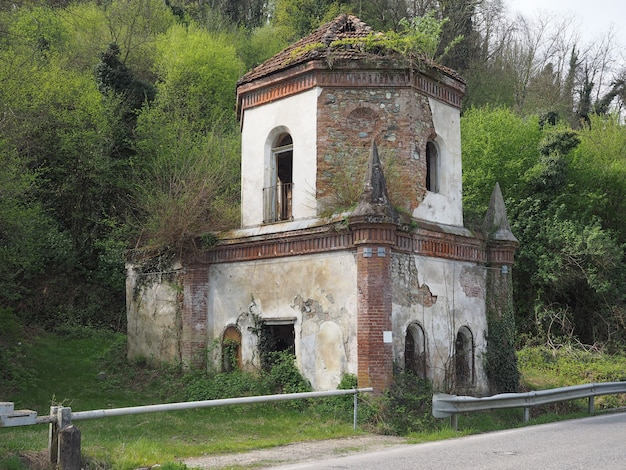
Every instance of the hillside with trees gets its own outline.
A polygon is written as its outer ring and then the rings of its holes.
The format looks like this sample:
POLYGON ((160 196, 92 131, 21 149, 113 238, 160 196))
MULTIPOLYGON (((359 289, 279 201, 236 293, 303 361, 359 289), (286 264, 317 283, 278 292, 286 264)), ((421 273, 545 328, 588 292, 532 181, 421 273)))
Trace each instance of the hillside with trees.
MULTIPOLYGON (((431 12, 442 28, 436 31, 435 59, 466 77, 468 88, 462 117, 465 221, 469 228, 478 228, 496 181, 505 194, 512 229, 520 242, 514 273, 517 328, 520 344, 573 341, 613 351, 623 349, 626 339, 626 130, 622 121, 626 94, 626 67, 611 36, 593 44, 580 43, 570 22, 553 18, 510 18, 500 0, 346 1, 313 0, 237 1, 152 0, 62 1, 0 1, 0 200, 0 327, 17 324, 50 330, 79 325, 125 331, 124 264, 126 250, 180 250, 196 239, 239 224, 239 129, 234 110, 236 81, 248 70, 341 12, 352 12, 377 30, 402 34, 419 23, 413 20, 431 12)), ((0 359, 0 376, 10 381, 11 338, 2 334, 3 355, 0 359)))

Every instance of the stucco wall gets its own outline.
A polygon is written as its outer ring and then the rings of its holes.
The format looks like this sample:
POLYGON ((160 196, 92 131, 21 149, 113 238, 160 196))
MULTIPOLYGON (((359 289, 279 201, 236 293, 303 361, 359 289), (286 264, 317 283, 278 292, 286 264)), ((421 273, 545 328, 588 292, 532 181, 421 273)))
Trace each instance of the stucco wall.
POLYGON ((226 327, 235 324, 242 334, 242 361, 245 368, 257 368, 260 364, 257 345, 259 339, 252 330, 255 326, 255 316, 273 320, 293 320, 294 324, 296 356, 300 370, 316 390, 335 389, 344 373, 356 374, 357 355, 356 340, 356 266, 354 254, 346 251, 267 260, 211 265, 209 273, 209 342, 215 339, 220 340, 226 327))
POLYGON ((462 170, 460 124, 460 111, 456 108, 429 97, 429 102, 432 113, 432 118, 436 134, 435 143, 439 152, 438 172, 439 180, 439 189, 438 193, 427 191, 423 202, 412 211, 414 217, 443 224, 459 226, 463 226, 462 201, 462 170))
POLYGON ((245 110, 243 118, 242 137, 242 224, 244 228, 263 224, 263 188, 269 185, 270 178, 268 173, 270 169, 269 161, 274 140, 281 133, 289 133, 293 140, 293 200, 292 212, 294 220, 315 216, 317 211, 315 198, 316 186, 316 141, 317 137, 316 118, 316 103, 319 89, 315 88, 304 92, 253 108, 245 110))
POLYGON ((427 376, 432 379, 435 390, 447 390, 450 385, 450 374, 453 374, 453 362, 455 338, 460 327, 465 326, 472 332, 474 343, 474 371, 475 377, 473 389, 477 394, 487 392, 487 382, 483 367, 484 356, 486 349, 485 331, 487 327, 485 313, 485 268, 473 264, 406 254, 394 254, 392 262, 393 297, 392 317, 393 331, 394 359, 398 364, 404 364, 404 348, 407 328, 413 322, 418 322, 423 328, 426 338, 427 362, 427 376))
POLYGON ((181 268, 178 264, 165 271, 153 272, 142 272, 137 265, 127 264, 126 288, 128 351, 129 360, 141 358, 157 363, 163 362, 172 363, 180 361, 181 307, 180 293, 182 289, 178 273, 181 268))

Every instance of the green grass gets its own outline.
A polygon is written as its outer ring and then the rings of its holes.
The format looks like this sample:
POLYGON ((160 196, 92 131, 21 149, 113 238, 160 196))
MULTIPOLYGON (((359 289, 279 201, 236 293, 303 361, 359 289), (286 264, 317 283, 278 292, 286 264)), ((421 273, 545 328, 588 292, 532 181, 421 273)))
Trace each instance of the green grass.
MULTIPOLYGON (((82 432, 82 451, 87 470, 128 469, 159 464, 166 468, 179 470, 184 467, 176 462, 181 458, 209 454, 223 454, 272 447, 293 442, 353 436, 351 408, 352 397, 347 397, 350 402, 341 409, 337 398, 317 401, 245 405, 113 417, 73 422, 82 432)), ((47 415, 51 404, 70 406, 74 412, 80 411, 183 401, 191 378, 176 367, 151 368, 142 363, 128 364, 124 358, 125 335, 82 330, 65 337, 42 335, 24 346, 20 354, 27 359, 28 370, 20 390, 0 385, 0 401, 13 401, 17 409, 34 409, 40 416, 47 415)), ((528 349, 519 354, 524 389, 538 389, 593 381, 622 380, 626 362, 624 357, 588 355, 579 351, 570 353, 528 349)), ((450 429, 447 420, 424 420, 425 430, 408 434, 409 442, 419 443, 478 433, 523 426, 523 412, 520 408, 460 415, 458 432, 450 429)), ((31 463, 37 460, 45 462, 43 455, 47 446, 48 430, 46 425, 0 428, 0 470, 23 470, 27 468, 45 468, 31 463), (31 464, 25 464, 20 457, 29 456, 31 464)), ((532 410, 530 425, 586 415, 586 401, 560 403, 532 410)), ((377 399, 366 395, 360 408, 362 429, 387 432, 392 429, 376 406, 377 399)), ((607 404, 622 404, 617 397, 607 396, 607 404)))
MULTIPOLYGON (((81 431, 83 456, 90 462, 89 468, 133 469, 142 466, 172 462, 181 457, 234 452, 277 446, 291 442, 342 437, 354 435, 351 416, 338 417, 310 407, 303 410, 289 402, 272 404, 243 405, 172 412, 163 412, 77 421, 73 422, 81 431)), ((183 401, 184 376, 178 368, 151 368, 138 364, 125 364, 118 354, 126 338, 122 335, 96 333, 83 338, 42 335, 24 349, 32 368, 32 377, 27 387, 18 392, 0 391, 0 401, 13 401, 17 409, 31 409, 37 411, 39 416, 48 415, 51 403, 71 407, 73 412, 160 403, 183 401)), ((0 429, 0 469, 21 468, 15 455, 42 452, 47 446, 48 430, 46 425, 31 426, 0 429)))

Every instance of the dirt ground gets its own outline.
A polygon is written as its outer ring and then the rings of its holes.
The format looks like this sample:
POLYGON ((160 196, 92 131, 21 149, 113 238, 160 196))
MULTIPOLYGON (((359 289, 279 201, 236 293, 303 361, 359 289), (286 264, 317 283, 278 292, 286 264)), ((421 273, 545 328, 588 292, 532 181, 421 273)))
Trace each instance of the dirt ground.
POLYGON ((375 435, 366 435, 347 438, 296 443, 272 448, 234 454, 210 455, 185 459, 183 462, 190 468, 209 469, 226 469, 232 467, 244 467, 249 466, 258 469, 271 468, 275 466, 305 461, 312 459, 329 458, 347 455, 358 452, 377 450, 383 448, 406 443, 405 439, 399 437, 375 435))

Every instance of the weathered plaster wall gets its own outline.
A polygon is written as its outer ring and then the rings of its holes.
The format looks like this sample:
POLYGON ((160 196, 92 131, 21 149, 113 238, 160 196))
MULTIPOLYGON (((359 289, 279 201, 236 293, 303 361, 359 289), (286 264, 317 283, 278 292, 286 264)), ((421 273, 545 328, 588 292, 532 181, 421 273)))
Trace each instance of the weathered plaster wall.
POLYGON ((315 216, 317 211, 315 198, 316 184, 316 142, 317 134, 315 109, 319 88, 313 89, 257 107, 245 110, 243 118, 242 137, 242 224, 244 228, 263 224, 263 188, 270 185, 270 161, 272 144, 279 134, 287 132, 293 137, 293 200, 292 212, 294 220, 315 216))
POLYGON ((427 191, 423 202, 412 211, 414 217, 443 224, 459 226, 463 226, 462 201, 462 172, 460 122, 460 111, 456 108, 431 98, 428 99, 432 113, 432 118, 436 134, 435 143, 439 152, 439 189, 437 193, 427 191))
POLYGON ((404 364, 404 348, 407 328, 413 322, 418 322, 422 327, 426 336, 427 362, 427 376, 432 379, 435 389, 446 390, 450 387, 450 374, 454 374, 452 363, 456 335, 460 327, 467 326, 473 334, 475 353, 475 379, 474 392, 485 393, 488 387, 483 365, 483 361, 486 348, 485 332, 487 327, 485 313, 485 292, 486 280, 484 268, 473 264, 406 254, 394 254, 392 262, 393 296, 392 322, 393 328, 394 360, 399 364, 404 364))
POLYGON ((126 291, 127 313, 128 357, 132 359, 143 358, 156 363, 164 362, 173 363, 180 361, 181 309, 182 304, 180 297, 182 289, 178 273, 180 266, 176 265, 166 272, 159 272, 143 273, 137 269, 136 265, 127 264, 126 291))
POLYGON ((356 332, 356 265, 354 253, 346 251, 266 260, 212 265, 209 272, 209 341, 220 340, 226 327, 235 324, 242 333, 242 360, 245 368, 254 368, 260 365, 257 345, 259 340, 252 330, 255 326, 255 315, 270 320, 294 320, 296 356, 299 368, 316 390, 335 389, 344 373, 356 374, 357 355, 356 332))

